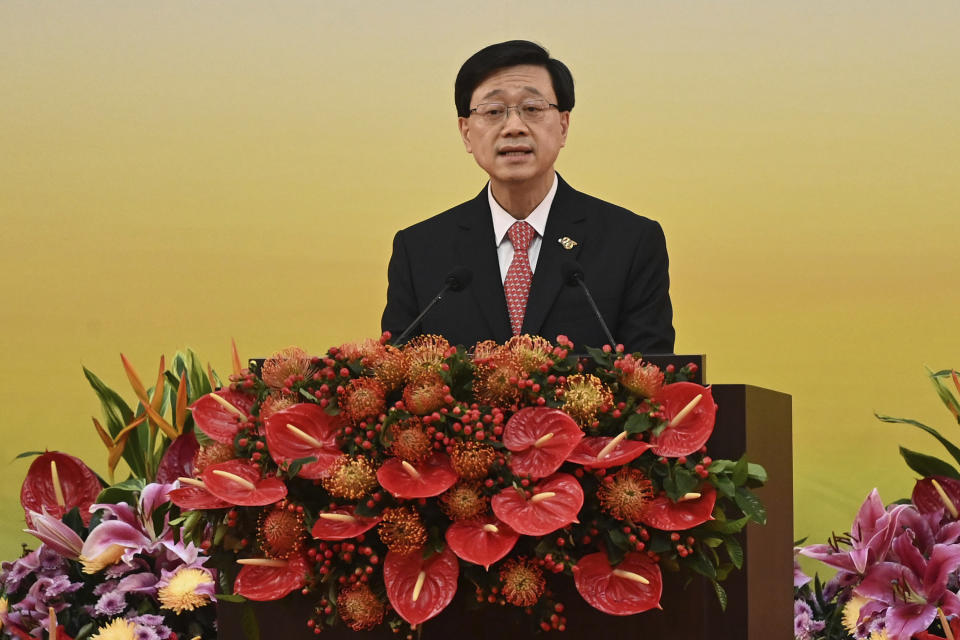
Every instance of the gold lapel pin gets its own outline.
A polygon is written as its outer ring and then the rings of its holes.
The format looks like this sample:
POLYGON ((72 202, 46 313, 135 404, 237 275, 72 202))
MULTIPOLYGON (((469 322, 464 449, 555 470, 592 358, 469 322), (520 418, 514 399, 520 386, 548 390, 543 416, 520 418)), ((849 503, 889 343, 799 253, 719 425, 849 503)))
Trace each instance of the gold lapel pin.
POLYGON ((570 238, 565 236, 557 241, 562 245, 564 249, 569 250, 573 249, 578 243, 570 238))

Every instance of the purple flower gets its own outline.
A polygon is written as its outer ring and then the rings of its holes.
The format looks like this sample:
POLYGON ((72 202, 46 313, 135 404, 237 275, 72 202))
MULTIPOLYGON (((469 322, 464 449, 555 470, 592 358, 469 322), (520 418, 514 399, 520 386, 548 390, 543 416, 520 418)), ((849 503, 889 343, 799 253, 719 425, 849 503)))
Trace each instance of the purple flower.
POLYGON ((118 591, 111 591, 101 596, 95 606, 95 611, 98 616, 109 617, 115 616, 121 614, 125 609, 127 605, 124 594, 118 591))
POLYGON ((960 545, 934 544, 928 560, 914 544, 915 535, 913 531, 908 530, 896 537, 892 545, 893 550, 900 562, 879 562, 868 571, 860 585, 855 588, 855 593, 873 600, 861 609, 861 617, 885 610, 886 633, 890 640, 909 640, 914 634, 927 629, 937 616, 937 608, 941 607, 948 615, 960 615, 960 598, 946 587, 948 578, 960 565, 960 545))
POLYGON ((800 547, 794 547, 793 559, 794 561, 794 588, 801 588, 810 582, 812 578, 806 574, 800 566, 797 560, 797 557, 800 547))
POLYGON ((98 584, 94 587, 93 592, 94 595, 99 596, 109 591, 114 590, 119 582, 119 580, 106 580, 98 584))
POLYGON ((825 626, 825 622, 815 620, 813 613, 809 605, 801 599, 794 600, 794 632, 795 640, 813 640, 815 633, 821 631, 825 626))
POLYGON ((872 565, 885 559, 889 551, 894 535, 899 532, 899 520, 904 510, 910 508, 905 505, 893 505, 888 512, 885 508, 875 488, 863 503, 855 519, 848 539, 837 540, 831 545, 824 544, 812 545, 802 548, 798 553, 819 560, 844 572, 862 575, 872 565), (841 551, 839 542, 849 546, 851 551, 841 551))
POLYGON ((141 625, 137 625, 135 629, 135 636, 136 640, 160 640, 160 638, 154 629, 141 625))

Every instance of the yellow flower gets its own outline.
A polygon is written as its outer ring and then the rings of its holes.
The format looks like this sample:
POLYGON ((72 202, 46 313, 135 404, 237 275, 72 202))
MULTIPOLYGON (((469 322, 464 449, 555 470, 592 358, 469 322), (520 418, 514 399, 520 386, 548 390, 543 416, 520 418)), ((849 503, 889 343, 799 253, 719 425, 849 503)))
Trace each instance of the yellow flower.
MULTIPOLYGON (((869 602, 869 599, 861 596, 853 596, 847 603, 844 608, 842 621, 845 628, 851 635, 855 635, 856 633, 860 612, 863 606, 869 602)), ((889 640, 884 630, 879 632, 873 631, 868 640, 889 640)))
POLYGON ((118 544, 111 544, 108 548, 98 555, 92 558, 81 555, 80 559, 83 565, 83 572, 89 574, 93 574, 98 572, 105 568, 118 562, 125 552, 125 548, 118 544))
POLYGON ((101 627, 96 635, 92 636, 90 640, 135 640, 135 631, 136 627, 134 623, 122 618, 116 618, 105 626, 101 627))
POLYGON ((191 568, 178 571, 169 581, 166 586, 161 587, 158 591, 158 595, 162 608, 170 609, 179 614, 185 611, 191 611, 198 607, 205 606, 210 600, 208 594, 197 591, 202 585, 214 584, 210 573, 202 569, 191 568))

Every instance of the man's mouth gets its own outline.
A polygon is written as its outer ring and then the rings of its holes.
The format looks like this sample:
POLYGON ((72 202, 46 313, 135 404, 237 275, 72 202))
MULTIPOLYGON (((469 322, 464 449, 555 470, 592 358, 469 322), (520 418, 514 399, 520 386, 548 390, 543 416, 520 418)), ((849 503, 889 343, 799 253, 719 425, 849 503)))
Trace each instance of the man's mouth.
POLYGON ((499 149, 497 152, 499 156, 512 157, 519 157, 532 154, 533 153, 532 149, 528 147, 512 146, 506 146, 499 149))

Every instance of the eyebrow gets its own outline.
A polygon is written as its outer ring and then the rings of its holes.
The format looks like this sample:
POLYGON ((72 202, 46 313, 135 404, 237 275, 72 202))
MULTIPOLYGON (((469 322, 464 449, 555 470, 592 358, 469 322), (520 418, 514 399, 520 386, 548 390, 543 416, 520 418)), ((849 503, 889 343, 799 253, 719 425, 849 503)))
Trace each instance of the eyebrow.
MULTIPOLYGON (((495 89, 482 96, 481 100, 485 100, 503 93, 503 89, 495 89)), ((541 96, 543 95, 536 87, 526 86, 522 88, 528 92, 541 96)))

